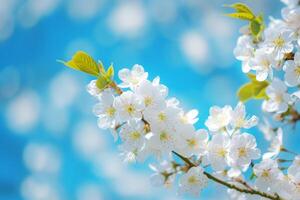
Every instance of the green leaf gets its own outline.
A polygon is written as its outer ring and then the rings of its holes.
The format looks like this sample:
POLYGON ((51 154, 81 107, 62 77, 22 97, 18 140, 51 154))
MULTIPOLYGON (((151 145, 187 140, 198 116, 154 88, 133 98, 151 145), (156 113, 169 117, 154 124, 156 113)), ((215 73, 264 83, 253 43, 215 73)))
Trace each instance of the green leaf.
POLYGON ((269 84, 267 81, 258 81, 257 82, 256 77, 254 74, 248 73, 247 75, 250 80, 250 82, 245 84, 242 86, 240 88, 237 93, 238 96, 240 100, 244 102, 249 100, 252 99, 268 99, 268 97, 266 94, 266 89, 269 84))
POLYGON ((246 20, 251 21, 254 17, 252 14, 248 13, 241 13, 237 12, 239 13, 234 13, 226 14, 226 16, 233 18, 244 20, 246 20))
POLYGON ((261 27, 262 28, 260 23, 256 20, 255 19, 251 21, 250 24, 250 28, 252 35, 257 36, 258 36, 261 31, 261 27))
POLYGON ((80 70, 73 62, 72 60, 71 60, 67 62, 61 60, 57 60, 57 62, 61 63, 70 68, 72 68, 76 70, 80 70))
POLYGON ((266 87, 262 88, 261 89, 257 94, 257 95, 254 96, 254 99, 268 99, 268 97, 266 93, 266 87))
POLYGON ((104 76, 100 76, 97 80, 96 83, 96 87, 97 85, 98 89, 102 90, 106 88, 107 88, 107 87, 110 83, 111 82, 107 80, 104 76))
POLYGON ((107 78, 112 79, 114 75, 114 69, 112 63, 108 69, 107 68, 106 76, 107 78))
POLYGON ((252 11, 246 4, 240 3, 236 3, 229 5, 225 5, 225 6, 233 8, 238 12, 241 13, 248 13, 252 15, 254 18, 254 15, 252 11))
POLYGON ((251 83, 247 83, 240 87, 237 93, 238 98, 239 96, 240 101, 245 102, 253 97, 253 84, 251 83))
POLYGON ((99 59, 98 64, 99 71, 101 75, 105 75, 105 69, 103 64, 99 59))
POLYGON ((65 65, 76 70, 78 70, 87 73, 91 75, 98 76, 99 74, 99 70, 98 65, 94 59, 86 53, 82 51, 79 51, 75 53, 71 60, 67 62, 60 61, 58 62, 62 62, 65 65))
POLYGON ((258 80, 256 80, 256 75, 251 73, 247 73, 247 77, 253 82, 258 80))

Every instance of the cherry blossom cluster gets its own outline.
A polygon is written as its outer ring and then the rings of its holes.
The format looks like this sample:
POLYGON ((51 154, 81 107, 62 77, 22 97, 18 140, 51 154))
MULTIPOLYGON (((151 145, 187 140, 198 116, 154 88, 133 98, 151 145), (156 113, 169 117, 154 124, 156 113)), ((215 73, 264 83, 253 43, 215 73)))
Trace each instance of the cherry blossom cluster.
POLYGON ((121 83, 103 90, 99 90, 96 84, 96 80, 91 81, 87 88, 88 92, 100 101, 94 106, 94 112, 98 117, 98 124, 100 128, 110 130, 116 141, 120 141, 120 149, 125 161, 143 161, 149 157, 154 157, 157 163, 149 165, 154 172, 151 178, 153 184, 159 186, 171 186, 178 182, 178 193, 189 193, 193 195, 199 195, 200 191, 205 187, 210 179, 230 187, 229 194, 237 199, 250 194, 251 198, 255 197, 259 199, 264 195, 274 199, 279 195, 284 196, 289 195, 287 199, 297 199, 300 194, 299 186, 300 180, 300 157, 296 157, 293 163, 289 168, 288 175, 284 175, 275 159, 281 150, 282 140, 282 129, 272 130, 267 125, 261 126, 262 131, 266 133, 272 141, 268 152, 264 154, 261 162, 256 161, 261 158, 261 151, 257 147, 255 136, 245 131, 257 125, 259 119, 255 116, 247 117, 244 104, 240 103, 234 108, 228 105, 223 107, 214 106, 210 108, 210 114, 205 123, 206 129, 196 129, 194 125, 198 120, 198 110, 192 110, 185 112, 180 105, 177 99, 168 97, 168 88, 160 83, 160 78, 156 77, 153 81, 148 80, 148 74, 141 65, 134 65, 131 70, 126 68, 119 71, 118 75, 121 83), (255 177, 254 183, 245 183, 245 174, 250 169, 255 177), (288 187, 289 193, 282 189, 288 187), (252 195, 258 192, 262 195, 252 195), (245 189, 246 193, 240 192, 245 189), (241 189, 236 191, 235 187, 241 189))
MULTIPOLYGON (((278 117, 291 113, 291 109, 300 98, 300 92, 298 87, 300 84, 300 54, 299 50, 300 40, 300 6, 298 0, 281 0, 287 5, 281 10, 282 19, 278 19, 270 18, 270 22, 263 32, 261 36, 258 40, 254 40, 248 28, 244 27, 240 31, 244 34, 238 38, 236 49, 234 49, 235 58, 242 61, 242 70, 244 73, 255 72, 257 81, 263 81, 267 80, 269 84, 266 90, 267 99, 263 101, 262 108, 265 112, 274 113, 278 117)), ((299 116, 294 116, 298 119, 299 116)))
MULTIPOLYGON (((152 185, 169 187, 177 185, 179 194, 187 193, 197 196, 209 181, 225 186, 231 199, 242 200, 249 199, 300 200, 300 156, 283 146, 283 133, 284 129, 280 127, 274 128, 266 118, 258 126, 258 117, 247 115, 244 103, 240 102, 234 107, 227 105, 223 107, 214 106, 210 108, 209 115, 204 124, 205 128, 197 129, 195 125, 198 120, 198 110, 185 111, 176 98, 168 96, 168 87, 160 83, 160 77, 148 80, 148 74, 141 65, 134 65, 131 69, 125 68, 118 72, 118 76, 121 81, 118 85, 114 79, 114 70, 112 64, 106 71, 102 64, 95 61, 85 52, 80 51, 76 53, 70 61, 62 63, 69 67, 98 77, 87 86, 88 92, 97 99, 98 103, 94 107, 94 112, 98 119, 98 126, 102 129, 109 129, 118 145, 124 161, 151 161, 150 167, 154 172, 151 177, 152 185), (257 125, 269 143, 267 152, 262 152, 257 146, 257 142, 251 129, 257 125)), ((282 0, 287 6, 282 11, 282 20, 272 19, 270 23, 258 37, 254 37, 248 27, 242 29, 243 35, 239 38, 234 53, 238 59, 242 61, 242 72, 255 74, 248 74, 251 81, 243 90, 241 97, 245 99, 252 97, 263 98, 262 110, 273 114, 280 122, 296 124, 300 117, 295 105, 300 99, 300 51, 300 0, 282 0)), ((233 4, 236 10, 250 12, 248 7, 242 4, 233 4)), ((238 17, 246 13, 233 13, 238 17)))

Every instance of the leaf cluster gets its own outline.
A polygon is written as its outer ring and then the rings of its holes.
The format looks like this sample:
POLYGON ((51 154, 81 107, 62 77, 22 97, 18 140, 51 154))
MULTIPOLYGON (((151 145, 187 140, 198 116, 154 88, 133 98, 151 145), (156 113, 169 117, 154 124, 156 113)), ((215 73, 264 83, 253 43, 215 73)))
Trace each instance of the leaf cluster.
POLYGON ((110 85, 113 81, 114 73, 114 68, 112 64, 109 66, 107 70, 105 70, 104 66, 101 61, 96 62, 90 55, 83 51, 77 51, 73 56, 71 60, 67 61, 67 62, 59 60, 57 61, 63 63, 64 65, 68 67, 97 77, 97 81, 96 84, 99 89, 102 90, 110 86, 110 85))

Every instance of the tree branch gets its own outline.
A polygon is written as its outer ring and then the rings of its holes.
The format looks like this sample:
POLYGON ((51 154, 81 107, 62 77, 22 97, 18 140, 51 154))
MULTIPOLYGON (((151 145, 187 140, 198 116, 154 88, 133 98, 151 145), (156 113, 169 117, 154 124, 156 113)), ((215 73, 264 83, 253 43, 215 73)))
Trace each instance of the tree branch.
MULTIPOLYGON (((252 195, 257 195, 268 199, 275 200, 283 200, 279 195, 275 194, 274 195, 263 192, 252 188, 250 189, 249 187, 248 189, 239 187, 233 184, 227 182, 223 180, 216 177, 209 173, 204 171, 203 173, 207 178, 228 188, 244 193, 252 195)), ((190 168, 193 167, 197 167, 197 165, 196 165, 187 158, 174 151, 171 152, 173 153, 181 159, 187 164, 188 164, 190 168)))

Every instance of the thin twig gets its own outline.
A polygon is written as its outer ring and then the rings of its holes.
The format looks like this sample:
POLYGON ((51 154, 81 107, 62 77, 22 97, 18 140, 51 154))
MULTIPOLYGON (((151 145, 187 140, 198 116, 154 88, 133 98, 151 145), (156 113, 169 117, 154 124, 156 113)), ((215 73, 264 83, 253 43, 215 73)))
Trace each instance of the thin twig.
MULTIPOLYGON (((273 200, 283 200, 281 197, 276 194, 275 195, 269 194, 258 190, 252 189, 254 188, 249 189, 241 188, 233 184, 231 184, 216 177, 209 173, 204 171, 203 174, 209 179, 214 181, 215 182, 227 187, 228 188, 233 189, 242 193, 246 193, 252 195, 256 195, 267 198, 273 200)), ((195 167, 197 166, 193 163, 187 158, 174 151, 171 152, 173 153, 180 158, 187 164, 191 167, 195 167)))

